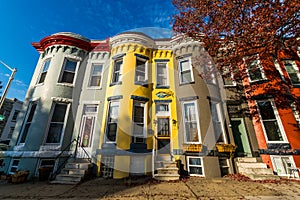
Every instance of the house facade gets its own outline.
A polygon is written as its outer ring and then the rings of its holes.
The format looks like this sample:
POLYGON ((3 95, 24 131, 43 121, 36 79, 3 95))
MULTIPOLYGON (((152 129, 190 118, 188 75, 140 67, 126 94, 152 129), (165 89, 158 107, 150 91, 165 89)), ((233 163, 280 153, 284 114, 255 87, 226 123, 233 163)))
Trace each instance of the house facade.
MULTIPOLYGON (((63 32, 48 36, 33 44, 40 55, 31 83, 10 144, 11 148, 6 152, 4 163, 0 170, 8 174, 20 170, 29 170, 31 176, 37 175, 41 167, 46 166, 56 171, 70 158, 88 158, 95 166, 94 172, 100 176, 112 178, 122 178, 139 175, 151 175, 158 178, 165 174, 178 180, 179 174, 207 177, 217 177, 236 172, 234 157, 260 158, 260 154, 264 154, 264 148, 256 121, 240 110, 251 110, 250 101, 239 101, 235 94, 240 91, 236 86, 224 81, 212 70, 207 78, 200 75, 214 67, 211 61, 203 58, 208 56, 200 43, 181 36, 170 38, 154 39, 142 33, 136 32, 125 32, 104 40, 90 40, 74 33, 63 32), (168 164, 174 164, 175 174, 163 172, 168 164), (198 65, 196 60, 201 59, 198 65)), ((264 162, 268 163, 267 158, 262 156, 264 162)), ((247 95, 241 92, 242 97, 247 95)), ((295 162, 295 168, 299 164, 295 162)))

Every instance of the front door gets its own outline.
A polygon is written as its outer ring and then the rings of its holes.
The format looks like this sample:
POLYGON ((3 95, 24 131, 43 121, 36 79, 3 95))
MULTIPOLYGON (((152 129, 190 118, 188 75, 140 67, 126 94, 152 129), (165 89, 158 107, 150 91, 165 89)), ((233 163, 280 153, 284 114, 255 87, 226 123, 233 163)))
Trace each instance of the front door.
POLYGON ((249 143, 247 131, 245 126, 243 118, 231 118, 231 123, 234 139, 236 146, 237 144, 237 148, 236 152, 238 156, 243 156, 252 157, 251 148, 249 143))
POLYGON ((161 155, 170 155, 171 150, 170 143, 170 118, 168 117, 158 117, 157 120, 158 124, 157 125, 157 145, 158 153, 161 155))

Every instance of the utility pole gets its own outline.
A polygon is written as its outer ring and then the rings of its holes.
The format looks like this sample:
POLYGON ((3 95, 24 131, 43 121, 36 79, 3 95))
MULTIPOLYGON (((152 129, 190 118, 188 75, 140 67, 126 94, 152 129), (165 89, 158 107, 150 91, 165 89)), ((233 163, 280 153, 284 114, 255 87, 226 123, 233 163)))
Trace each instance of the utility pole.
POLYGON ((6 95, 11 84, 13 79, 14 79, 15 74, 17 71, 17 69, 16 68, 12 68, 10 67, 2 61, 0 59, 0 63, 2 64, 8 69, 12 72, 10 76, 7 84, 4 90, 0 100, 0 109, 1 109, 6 97, 6 95))

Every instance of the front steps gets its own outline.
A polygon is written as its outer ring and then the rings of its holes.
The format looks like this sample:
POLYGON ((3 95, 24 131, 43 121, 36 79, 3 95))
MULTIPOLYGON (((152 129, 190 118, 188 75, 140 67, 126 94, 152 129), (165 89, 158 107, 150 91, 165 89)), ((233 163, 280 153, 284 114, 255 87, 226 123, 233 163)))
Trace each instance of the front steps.
POLYGON ((70 160, 69 160, 67 164, 65 166, 61 171, 61 173, 56 176, 54 181, 51 181, 51 183, 56 184, 77 184, 81 182, 86 176, 92 173, 92 170, 93 164, 88 161, 85 159, 80 159, 72 160, 74 159, 70 160))
POLYGON ((253 180, 279 180, 280 178, 273 173, 272 169, 268 168, 266 164, 262 162, 261 158, 251 157, 239 157, 235 159, 235 163, 237 171, 237 172, 246 176, 253 180))
POLYGON ((166 181, 179 180, 180 176, 178 172, 179 172, 179 170, 175 161, 171 161, 171 159, 166 159, 158 157, 157 157, 154 164, 155 171, 154 176, 153 178, 157 180, 164 181, 166 181))

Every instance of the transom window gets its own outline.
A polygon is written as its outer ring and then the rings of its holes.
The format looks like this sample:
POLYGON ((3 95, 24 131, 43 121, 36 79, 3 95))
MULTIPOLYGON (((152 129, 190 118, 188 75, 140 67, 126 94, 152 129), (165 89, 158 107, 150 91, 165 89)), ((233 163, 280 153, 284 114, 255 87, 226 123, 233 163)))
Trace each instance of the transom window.
POLYGON ((43 66, 42 71, 39 78, 38 84, 43 83, 44 83, 46 76, 48 70, 50 65, 50 60, 52 59, 48 59, 44 62, 43 66))
POLYGON ((145 104, 144 102, 134 101, 133 116, 133 143, 142 143, 144 142, 145 132, 145 104))
POLYGON ((156 65, 157 75, 156 80, 157 84, 157 88, 158 87, 168 86, 168 74, 167 63, 157 63, 156 65))
POLYGON ((63 103, 54 103, 53 113, 51 119, 47 136, 46 143, 60 143, 61 138, 63 133, 65 119, 67 108, 68 105, 63 103))
POLYGON ((267 141, 272 142, 279 142, 286 141, 284 131, 282 126, 281 121, 276 108, 274 102, 269 100, 264 100, 266 101, 259 101, 257 102, 258 108, 260 115, 260 119, 261 119, 264 131, 267 138, 267 141))
POLYGON ((147 61, 148 60, 137 57, 136 60, 135 77, 135 82, 138 83, 145 83, 147 80, 147 61))
POLYGON ((119 59, 118 59, 114 61, 114 64, 112 76, 112 83, 117 83, 121 81, 121 72, 123 64, 123 58, 119 59))
POLYGON ((199 143, 200 141, 200 136, 199 119, 197 106, 196 101, 192 101, 190 102, 184 102, 183 105, 183 118, 184 124, 185 142, 188 143, 199 143))
POLYGON ((100 87, 101 85, 102 76, 103 66, 102 64, 93 64, 92 67, 91 72, 91 76, 89 86, 92 87, 100 87))
POLYGON ((109 110, 107 119, 106 136, 105 141, 108 142, 116 142, 116 138, 118 125, 118 120, 119 106, 119 102, 117 102, 111 101, 109 105, 109 110))
POLYGON ((179 63, 179 71, 180 81, 181 85, 183 83, 190 83, 194 81, 194 79, 192 69, 191 62, 190 58, 186 58, 188 59, 180 60, 179 63))
POLYGON ((76 71, 76 69, 78 61, 68 58, 66 58, 65 61, 64 65, 64 69, 62 73, 61 78, 59 82, 62 83, 68 83, 73 84, 76 71))
POLYGON ((285 60, 283 63, 289 76, 290 80, 293 85, 297 85, 300 84, 300 76, 298 67, 295 62, 296 61, 290 60, 285 60))
POLYGON ((189 156, 188 158, 187 156, 187 160, 188 170, 191 176, 204 176, 203 161, 202 157, 193 157, 189 156))

